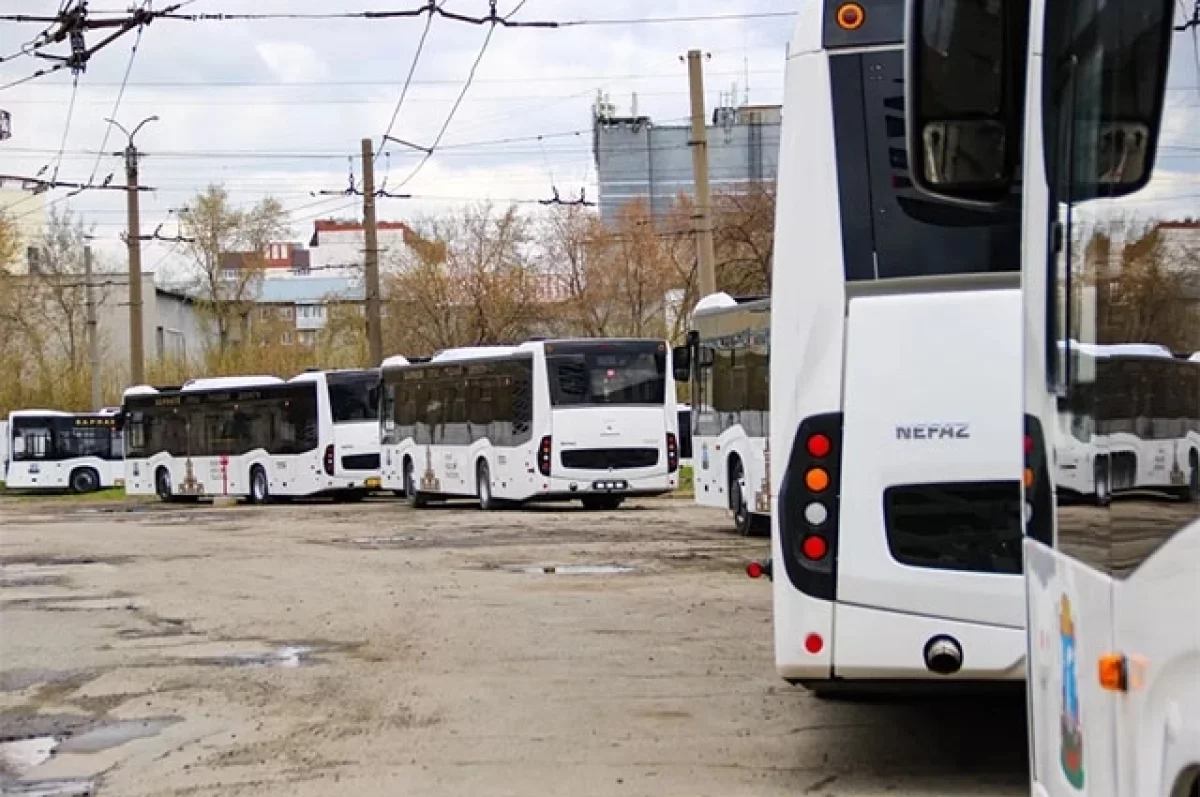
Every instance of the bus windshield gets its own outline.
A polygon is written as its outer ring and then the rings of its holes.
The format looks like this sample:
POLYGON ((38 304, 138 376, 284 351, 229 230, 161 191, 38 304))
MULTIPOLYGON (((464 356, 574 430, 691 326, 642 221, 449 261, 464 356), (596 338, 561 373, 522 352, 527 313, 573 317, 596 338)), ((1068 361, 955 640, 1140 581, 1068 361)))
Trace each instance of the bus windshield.
POLYGON ((637 344, 607 344, 565 347, 555 345, 554 353, 547 356, 552 406, 629 405, 664 404, 665 395, 665 351, 659 351, 654 343, 637 344))
POLYGON ((111 420, 85 417, 15 417, 12 422, 12 461, 64 460, 83 457, 95 457, 107 460, 121 458, 123 454, 120 436, 111 420))
POLYGON ((328 379, 328 386, 333 422, 338 423, 372 421, 377 421, 379 416, 380 383, 377 375, 364 373, 349 375, 329 374, 328 379))

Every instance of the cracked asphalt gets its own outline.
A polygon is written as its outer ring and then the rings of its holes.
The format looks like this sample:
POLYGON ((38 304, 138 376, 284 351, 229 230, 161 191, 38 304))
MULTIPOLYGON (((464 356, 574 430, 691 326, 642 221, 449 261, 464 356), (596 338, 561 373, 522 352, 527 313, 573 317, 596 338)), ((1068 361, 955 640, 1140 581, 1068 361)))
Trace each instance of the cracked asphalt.
POLYGON ((1021 697, 873 702, 822 701, 781 681, 773 669, 770 584, 744 576, 745 561, 766 554, 767 540, 737 537, 725 516, 676 498, 636 501, 612 513, 560 508, 483 513, 470 503, 415 511, 394 500, 222 508, 2 499, 0 503, 0 793, 138 795, 580 795, 1027 795, 1025 711, 1021 697))

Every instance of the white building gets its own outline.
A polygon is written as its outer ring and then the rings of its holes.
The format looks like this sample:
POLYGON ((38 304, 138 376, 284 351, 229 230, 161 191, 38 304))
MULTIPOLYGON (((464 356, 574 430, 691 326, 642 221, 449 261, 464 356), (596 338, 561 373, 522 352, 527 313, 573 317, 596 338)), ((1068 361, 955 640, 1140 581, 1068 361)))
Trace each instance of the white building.
MULTIPOLYGON (((361 276, 365 263, 366 248, 364 227, 360 222, 328 219, 315 221, 313 234, 309 242, 310 264, 312 272, 324 276, 361 276)), ((381 271, 386 271, 391 256, 400 253, 407 243, 411 230, 403 222, 377 221, 377 241, 380 252, 379 260, 381 271)))
POLYGON ((31 190, 34 184, 27 181, 4 178, 0 178, 0 215, 14 224, 20 237, 18 256, 14 262, 6 265, 11 274, 27 273, 28 265, 26 254, 28 248, 44 234, 47 217, 45 193, 35 193, 31 190))

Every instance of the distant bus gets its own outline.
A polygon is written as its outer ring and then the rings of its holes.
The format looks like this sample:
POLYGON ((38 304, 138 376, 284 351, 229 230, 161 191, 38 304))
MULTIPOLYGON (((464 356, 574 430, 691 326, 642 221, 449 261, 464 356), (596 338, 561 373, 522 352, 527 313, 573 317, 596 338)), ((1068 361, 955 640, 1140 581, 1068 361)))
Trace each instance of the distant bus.
POLYGON ((381 378, 379 369, 310 371, 292 378, 288 383, 314 382, 318 388, 318 409, 322 426, 328 423, 332 428, 334 456, 333 477, 344 491, 341 496, 352 500, 363 497, 381 486, 380 426, 379 421, 381 378))
POLYGON ((0 471, 7 488, 26 490, 69 490, 76 493, 89 493, 97 490, 121 486, 124 474, 122 438, 118 429, 116 411, 105 411, 98 413, 70 413, 51 410, 31 409, 10 412, 6 427, 4 448, 8 459, 7 472, 0 471))
POLYGON ((695 500, 699 505, 730 510, 736 530, 745 535, 770 529, 770 489, 767 470, 769 423, 769 372, 770 298, 739 303, 727 294, 720 293, 702 298, 694 308, 688 354, 676 351, 677 379, 691 380, 694 411, 692 417, 693 447, 698 453, 693 471, 695 500), (678 366, 684 360, 690 360, 688 372, 678 366))
POLYGON ((261 504, 275 497, 300 497, 326 495, 341 499, 358 499, 368 490, 366 479, 338 472, 337 437, 328 394, 316 377, 289 382, 268 375, 194 380, 175 390, 141 386, 127 389, 122 410, 127 454, 126 489, 129 494, 158 495, 163 501, 225 495, 244 497, 261 504))
POLYGON ((475 347, 447 350, 425 362, 383 364, 384 408, 382 416, 383 487, 405 493, 414 506, 449 498, 477 497, 485 510, 510 502, 579 500, 589 509, 616 509, 627 497, 663 495, 678 486, 679 454, 675 389, 667 346, 661 339, 574 339, 527 342, 516 346, 475 347))

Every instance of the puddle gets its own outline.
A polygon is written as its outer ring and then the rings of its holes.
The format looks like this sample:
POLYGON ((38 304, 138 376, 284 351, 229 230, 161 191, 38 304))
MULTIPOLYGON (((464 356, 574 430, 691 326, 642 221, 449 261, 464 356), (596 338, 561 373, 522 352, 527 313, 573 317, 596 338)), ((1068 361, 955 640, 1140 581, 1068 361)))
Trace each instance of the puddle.
POLYGON ((387 537, 375 537, 353 538, 344 541, 360 546, 367 547, 389 546, 406 543, 423 541, 423 538, 412 535, 396 535, 387 537))
POLYGON ((25 797, 89 797, 96 793, 96 781, 89 779, 64 779, 14 782, 6 783, 0 777, 0 785, 3 789, 0 793, 7 795, 21 795, 25 797))
POLYGON ((20 776, 40 765, 50 758, 60 743, 54 736, 39 736, 30 738, 0 742, 0 773, 20 776))
POLYGON ((15 692, 22 691, 30 687, 71 681, 89 674, 84 670, 54 670, 31 668, 0 671, 0 692, 15 692))
POLYGON ((509 571, 530 574, 571 575, 605 575, 635 572, 636 568, 628 565, 606 564, 604 565, 534 565, 530 566, 514 565, 505 566, 501 568, 509 571))
POLYGON ((105 724, 80 734, 71 737, 62 742, 57 751, 61 753, 93 753, 109 749, 134 740, 155 736, 167 728, 181 721, 179 717, 161 717, 131 720, 120 720, 105 724))
POLYGON ((221 656, 195 657, 189 660, 193 663, 216 666, 297 668, 315 663, 313 655, 315 648, 303 646, 284 646, 272 651, 255 653, 238 653, 221 656))

